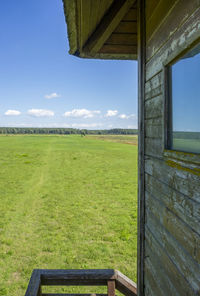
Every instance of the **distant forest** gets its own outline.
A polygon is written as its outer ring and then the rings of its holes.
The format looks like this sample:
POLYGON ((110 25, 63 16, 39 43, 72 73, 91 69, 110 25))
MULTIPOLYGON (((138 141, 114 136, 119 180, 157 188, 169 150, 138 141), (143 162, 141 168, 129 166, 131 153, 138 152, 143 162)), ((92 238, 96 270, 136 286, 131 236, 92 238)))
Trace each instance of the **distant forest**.
POLYGON ((63 128, 29 128, 1 127, 0 130, 0 134, 58 134, 67 135, 71 134, 90 135, 134 135, 138 133, 138 129, 120 129, 118 128, 106 130, 91 130, 83 129, 63 128))
POLYGON ((191 132, 179 131, 175 131, 177 132, 173 132, 173 137, 177 139, 200 139, 200 132, 191 132))

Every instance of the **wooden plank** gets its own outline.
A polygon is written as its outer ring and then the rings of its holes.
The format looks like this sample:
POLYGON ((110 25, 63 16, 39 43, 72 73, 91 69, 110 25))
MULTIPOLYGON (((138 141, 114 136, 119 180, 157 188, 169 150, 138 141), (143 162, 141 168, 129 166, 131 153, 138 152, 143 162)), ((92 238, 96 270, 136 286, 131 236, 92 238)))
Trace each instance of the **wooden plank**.
POLYGON ((156 75, 147 81, 146 80, 145 87, 145 94, 149 93, 151 90, 156 88, 163 83, 163 71, 160 72, 156 75))
POLYGON ((175 215, 179 217, 190 227, 200 235, 200 229, 199 225, 200 221, 200 203, 196 203, 198 202, 192 200, 188 197, 178 192, 172 188, 162 182, 161 182, 152 176, 147 174, 146 173, 145 178, 146 188, 147 192, 160 200, 169 210, 173 211, 175 215))
POLYGON ((146 1, 146 20, 150 20, 149 19, 153 13, 155 9, 159 2, 159 0, 152 0, 150 1, 146 1))
POLYGON ((146 94, 145 98, 146 100, 151 99, 162 94, 163 90, 163 85, 160 84, 157 88, 152 89, 149 93, 146 94))
POLYGON ((84 46, 83 51, 88 52, 94 53, 99 51, 102 47, 105 42, 116 28, 119 23, 123 18, 135 1, 136 0, 117 0, 119 1, 114 1, 109 10, 104 16, 95 31, 87 41, 84 46))
POLYGON ((184 152, 182 152, 182 156, 181 160, 180 157, 177 157, 176 154, 179 156, 181 154, 179 153, 175 153, 177 152, 172 150, 172 152, 170 155, 170 150, 166 150, 164 153, 164 158, 169 164, 173 165, 178 169, 182 169, 187 170, 193 174, 199 177, 200 177, 200 156, 197 154, 195 155, 191 153, 191 159, 187 153, 186 154, 185 159, 183 158, 184 152), (194 160, 195 158, 195 162, 190 161, 190 160, 194 160), (197 155, 199 157, 196 157, 197 155), (193 157, 194 155, 195 157, 193 157))
MULTIPOLYGON (((108 11, 113 2, 113 0, 98 0, 99 2, 99 9, 97 17, 97 22, 95 28, 98 26, 104 16, 108 11)), ((94 31, 95 30, 91 31, 94 32, 94 31)))
POLYGON ((40 278, 40 272, 39 274, 38 270, 33 270, 28 286, 25 296, 38 296, 38 293, 40 293, 40 283, 41 285, 40 278))
POLYGON ((102 6, 104 6, 99 2, 101 1, 97 0, 95 1, 91 1, 91 12, 89 22, 90 20, 90 36, 91 34, 95 29, 98 24, 98 20, 99 16, 101 17, 103 16, 102 13, 104 14, 105 12, 102 6))
POLYGON ((138 225, 137 248, 137 280, 138 290, 137 292, 138 296, 145 296, 144 266, 145 250, 145 192, 144 194, 145 186, 145 178, 144 174, 145 170, 145 160, 144 156, 145 150, 145 111, 144 107, 145 93, 146 67, 146 46, 145 42, 146 38, 145 8, 146 0, 140 0, 137 2, 138 6, 138 68, 138 129, 139 132, 138 137, 138 225))
MULTIPOLYGON (((156 232, 152 233, 146 225, 145 232, 146 230, 146 241, 149 259, 152 262, 159 262, 160 264, 163 268, 162 272, 158 272, 157 276, 157 280, 161 282, 161 281, 165 282, 168 278, 169 279, 168 283, 168 287, 166 292, 174 287, 173 292, 173 294, 169 293, 169 294, 167 292, 167 295, 177 295, 183 296, 194 295, 198 295, 192 288, 189 284, 187 280, 183 276, 177 268, 176 264, 175 263, 167 254, 166 250, 159 244, 163 242, 162 241, 158 241, 155 237, 156 232)), ((155 268, 158 270, 160 269, 155 268)))
POLYGON ((126 33, 133 34, 137 33, 137 22, 132 21, 134 22, 121 21, 114 31, 114 33, 126 33))
MULTIPOLYGON (((177 242, 167 231, 151 213, 148 209, 146 213, 148 222, 148 228, 156 240, 160 245, 168 258, 168 262, 172 262, 175 265, 176 271, 175 270, 176 277, 184 278, 191 290, 193 290, 194 295, 198 295, 200 284, 199 274, 200 270, 200 265, 192 259, 188 253, 184 251, 184 250, 177 242)), ((157 251, 157 244, 154 240, 151 247, 157 251)), ((163 262, 165 258, 161 258, 164 265, 166 262, 163 262)), ((181 287, 180 293, 184 289, 181 287)), ((192 293, 188 295, 193 295, 192 293)), ((180 284, 180 278, 179 281, 180 284)))
POLYGON ((103 46, 99 51, 99 53, 116 54, 120 53, 123 54, 136 54, 137 52, 137 46, 133 45, 107 45, 107 44, 103 46))
POLYGON ((160 117, 161 118, 156 118, 155 121, 155 123, 157 119, 157 124, 152 124, 152 119, 148 120, 145 120, 146 129, 145 130, 145 137, 148 138, 156 139, 161 140, 163 137, 163 129, 162 118, 160 117))
POLYGON ((124 34, 116 33, 112 33, 114 34, 110 34, 112 35, 107 39, 105 44, 123 45, 135 45, 136 47, 137 43, 137 34, 128 34, 122 33, 124 34))
POLYGON ((81 21, 80 26, 81 24, 80 31, 81 29, 80 40, 80 50, 81 50, 85 42, 88 38, 90 33, 90 24, 91 6, 91 0, 83 1, 85 0, 80 0, 81 4, 81 9, 80 13, 81 21))
POLYGON ((147 60, 149 60, 159 49, 174 33, 186 20, 200 5, 199 1, 197 0, 190 1, 186 0, 178 0, 180 1, 176 1, 175 5, 171 11, 171 12, 164 21, 153 36, 147 43, 147 60))
POLYGON ((155 32, 167 16, 170 12, 170 11, 175 4, 175 1, 173 0, 160 0, 154 9, 150 17, 148 18, 147 23, 147 30, 146 34, 147 40, 147 42, 150 38, 155 32))
POLYGON ((54 278, 63 277, 66 279, 81 279, 85 280, 90 279, 94 280, 99 279, 103 279, 107 280, 110 279, 114 279, 116 276, 116 270, 112 269, 43 269, 39 269, 38 271, 42 274, 44 278, 50 277, 54 278))
POLYGON ((160 72, 148 81, 146 82, 145 87, 145 100, 151 99, 157 96, 162 94, 163 92, 164 78, 164 74, 162 70, 161 72, 160 72))
POLYGON ((115 280, 108 280, 107 283, 107 292, 108 296, 115 296, 115 280))
POLYGON ((146 173, 147 173, 175 190, 187 196, 191 199, 199 203, 200 203, 200 177, 193 174, 187 169, 181 168, 177 168, 175 164, 172 164, 167 161, 160 159, 148 157, 145 161, 145 169, 146 173))
POLYGON ((150 247, 148 240, 146 243, 146 253, 147 255, 145 261, 145 272, 147 272, 145 284, 146 287, 146 282, 150 282, 149 283, 153 290, 156 296, 157 295, 162 295, 166 296, 166 290, 168 294, 169 295, 174 295, 174 293, 177 293, 175 286, 172 283, 170 279, 170 275, 167 274, 165 269, 165 265, 159 260, 159 256, 156 254, 153 243, 150 247))
POLYGON ((94 32, 97 26, 100 22, 102 18, 109 8, 112 3, 112 0, 94 0, 96 1, 91 1, 91 7, 90 24, 90 35, 94 32))
MULTIPOLYGON (((164 294, 166 289, 161 288, 159 283, 158 280, 157 272, 149 259, 149 257, 147 257, 145 261, 145 296, 151 295, 158 296, 165 296, 165 294, 164 294)), ((158 269, 161 273, 161 268, 159 265, 158 269)))
POLYGON ((42 285, 47 286, 106 286, 107 282, 107 280, 103 279, 99 279, 95 280, 91 279, 67 279, 62 276, 55 278, 57 277, 50 277, 52 276, 47 277, 46 275, 44 278, 42 274, 41 279, 42 277, 42 285))
POLYGON ((163 153, 164 149, 162 138, 145 138, 145 155, 150 156, 154 156, 158 158, 158 157, 162 158, 163 157, 163 153))
POLYGON ((137 296, 137 285, 131 280, 123 274, 121 272, 117 271, 116 278, 116 286, 117 290, 118 290, 122 293, 127 296, 137 296))
POLYGON ((156 138, 160 139, 163 138, 163 118, 161 117, 155 117, 157 118, 147 119, 145 121, 145 127, 146 125, 145 132, 145 137, 150 138, 156 138))
POLYGON ((137 9, 131 8, 124 17, 123 20, 124 21, 137 21, 137 9))
POLYGON ((149 211, 154 215, 165 230, 169 231, 165 235, 170 235, 174 237, 176 241, 192 258, 189 258, 188 264, 192 264, 192 261, 200 262, 200 236, 192 229, 186 223, 173 213, 173 211, 167 208, 164 203, 157 198, 147 192, 146 195, 146 199, 148 211, 149 211))
POLYGON ((148 126, 153 126, 151 127, 156 126, 162 126, 163 124, 163 118, 161 117, 157 117, 148 119, 145 120, 146 128, 148 128, 148 126))
POLYGON ((171 62, 187 49, 200 37, 200 32, 199 28, 200 24, 200 8, 193 13, 191 17, 189 17, 183 25, 177 30, 175 32, 164 45, 162 48, 160 48, 150 61, 147 62, 146 67, 146 79, 148 80, 150 79, 163 69, 163 65, 167 65, 171 62))
POLYGON ((185 163, 186 166, 187 162, 191 169, 192 168, 194 167, 195 168, 200 169, 200 155, 198 154, 184 152, 178 151, 169 150, 165 150, 164 155, 165 158, 173 160, 179 160, 181 163, 181 161, 185 163))
POLYGON ((107 285, 107 280, 110 279, 114 279, 116 275, 116 271, 111 269, 109 270, 110 269, 106 270, 41 270, 41 284, 44 285, 67 285, 65 286, 73 285, 77 286, 84 285, 86 286, 107 285))
POLYGON ((159 95, 150 100, 147 100, 145 103, 145 119, 150 119, 160 117, 162 117, 164 112, 164 100, 162 95, 159 95))

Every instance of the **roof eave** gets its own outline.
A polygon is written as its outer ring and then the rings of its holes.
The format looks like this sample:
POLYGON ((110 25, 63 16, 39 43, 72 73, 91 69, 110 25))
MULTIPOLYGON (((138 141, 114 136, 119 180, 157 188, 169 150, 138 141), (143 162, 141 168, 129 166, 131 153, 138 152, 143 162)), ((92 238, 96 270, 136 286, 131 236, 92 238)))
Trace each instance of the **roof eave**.
POLYGON ((100 59, 109 60, 113 59, 120 60, 137 60, 137 54, 133 54, 129 53, 130 54, 114 53, 99 53, 85 52, 84 50, 80 50, 78 42, 78 34, 77 13, 77 4, 76 0, 63 0, 63 2, 65 18, 67 26, 67 31, 70 49, 69 50, 69 54, 73 55, 77 57, 91 59, 100 59))
POLYGON ((78 37, 77 26, 76 7, 76 0, 63 0, 63 2, 65 18, 67 26, 67 30, 69 42, 70 49, 69 52, 72 55, 76 55, 75 53, 77 52, 78 46, 78 37))

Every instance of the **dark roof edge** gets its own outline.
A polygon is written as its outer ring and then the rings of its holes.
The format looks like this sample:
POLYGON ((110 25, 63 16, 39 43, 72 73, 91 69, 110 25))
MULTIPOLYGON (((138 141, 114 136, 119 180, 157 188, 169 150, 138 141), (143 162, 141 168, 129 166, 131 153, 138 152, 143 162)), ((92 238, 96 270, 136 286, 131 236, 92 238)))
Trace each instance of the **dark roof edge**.
POLYGON ((73 55, 75 54, 78 48, 77 28, 76 9, 76 0, 63 0, 63 2, 65 18, 67 26, 67 31, 68 35, 69 43, 70 48, 69 53, 73 55))

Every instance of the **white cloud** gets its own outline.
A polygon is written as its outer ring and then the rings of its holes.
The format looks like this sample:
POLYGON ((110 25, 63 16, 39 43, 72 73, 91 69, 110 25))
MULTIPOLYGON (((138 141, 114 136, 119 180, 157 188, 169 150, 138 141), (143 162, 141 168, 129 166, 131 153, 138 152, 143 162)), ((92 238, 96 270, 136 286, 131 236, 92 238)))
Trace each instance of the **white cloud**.
POLYGON ((45 95, 45 98, 48 99, 52 99, 60 97, 60 95, 58 95, 58 94, 54 92, 54 93, 49 94, 45 95))
POLYGON ((121 114, 120 116, 119 114, 119 118, 124 119, 128 119, 129 117, 129 116, 125 114, 121 114))
POLYGON ((7 110, 4 114, 8 116, 18 116, 22 113, 20 111, 16 110, 7 110))
POLYGON ((136 118, 136 115, 134 114, 127 115, 125 114, 120 114, 119 117, 121 119, 127 119, 132 118, 136 118))
POLYGON ((116 110, 108 110, 105 116, 108 117, 116 116, 118 113, 118 111, 116 110))
POLYGON ((68 111, 64 113, 64 116, 67 117, 76 117, 91 118, 95 116, 96 114, 100 114, 101 112, 99 110, 95 110, 91 111, 93 110, 81 109, 73 109, 72 111, 68 111))
POLYGON ((29 111, 28 109, 28 114, 36 117, 44 117, 42 116, 50 117, 54 116, 54 112, 50 110, 40 109, 30 109, 29 111))

